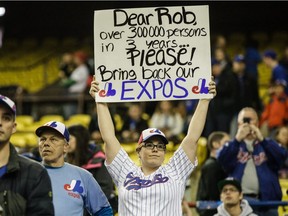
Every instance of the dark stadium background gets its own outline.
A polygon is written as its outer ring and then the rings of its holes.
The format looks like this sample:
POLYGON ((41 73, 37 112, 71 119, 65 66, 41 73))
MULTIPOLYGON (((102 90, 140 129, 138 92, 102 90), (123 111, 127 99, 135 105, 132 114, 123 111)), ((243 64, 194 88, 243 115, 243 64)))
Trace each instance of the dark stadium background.
POLYGON ((93 36, 93 11, 99 9, 104 9, 142 7, 189 5, 209 5, 210 17, 210 23, 211 33, 217 33, 228 34, 231 32, 238 32, 249 33, 253 31, 261 31, 270 32, 282 30, 287 30, 288 15, 287 10, 288 2, 272 1, 240 1, 236 2, 232 1, 138 1, 53 1, 32 1, 28 2, 22 1, 0 1, 0 6, 6 7, 6 13, 4 17, 0 18, 0 22, 4 28, 4 37, 13 37, 19 38, 32 37, 43 38, 48 36, 59 37, 59 38, 69 36, 82 37, 93 36))

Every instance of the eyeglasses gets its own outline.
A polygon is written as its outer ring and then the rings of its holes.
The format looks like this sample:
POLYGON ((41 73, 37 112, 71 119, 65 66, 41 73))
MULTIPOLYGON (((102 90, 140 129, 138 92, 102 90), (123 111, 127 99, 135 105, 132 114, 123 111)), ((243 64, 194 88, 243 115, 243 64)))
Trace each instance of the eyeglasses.
POLYGON ((221 191, 223 193, 227 193, 228 191, 231 192, 235 192, 239 191, 235 188, 226 188, 221 191))
POLYGON ((161 143, 154 145, 156 144, 150 143, 144 143, 143 147, 147 148, 145 149, 153 150, 156 146, 157 150, 161 151, 165 151, 166 149, 166 145, 161 143))

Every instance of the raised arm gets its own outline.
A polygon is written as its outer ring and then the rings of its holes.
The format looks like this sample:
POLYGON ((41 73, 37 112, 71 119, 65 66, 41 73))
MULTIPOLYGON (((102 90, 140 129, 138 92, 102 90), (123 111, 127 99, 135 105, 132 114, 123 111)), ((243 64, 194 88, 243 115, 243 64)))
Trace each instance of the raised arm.
MULTIPOLYGON (((189 124, 187 135, 184 138, 181 144, 181 146, 191 161, 193 163, 194 163, 196 155, 197 145, 198 140, 200 137, 202 133, 206 120, 206 119, 209 103, 211 99, 201 99, 198 104, 195 112, 189 124)), ((212 80, 209 84, 209 94, 213 94, 213 98, 216 94, 216 87, 213 77, 212 80)))
MULTIPOLYGON (((110 164, 113 160, 119 151, 121 147, 120 143, 117 138, 115 134, 115 130, 111 115, 107 104, 106 103, 102 103, 96 102, 97 113, 98 123, 102 138, 105 143, 105 151, 107 164, 110 164)), ((98 82, 94 78, 92 82, 91 83, 90 91, 89 92, 91 96, 95 99, 95 94, 97 94, 99 90, 98 82)))

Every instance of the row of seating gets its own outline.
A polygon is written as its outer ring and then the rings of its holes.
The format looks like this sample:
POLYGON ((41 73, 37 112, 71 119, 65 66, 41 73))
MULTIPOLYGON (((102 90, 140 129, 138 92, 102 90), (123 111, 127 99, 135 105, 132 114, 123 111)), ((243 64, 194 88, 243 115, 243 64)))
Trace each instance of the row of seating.
POLYGON ((17 132, 11 136, 11 143, 20 148, 29 148, 37 146, 37 137, 35 134, 35 130, 40 126, 41 126, 47 122, 54 120, 57 121, 62 122, 68 127, 72 125, 79 124, 84 125, 82 126, 88 127, 89 124, 91 119, 91 116, 87 114, 77 114, 70 116, 69 120, 64 120, 63 116, 59 115, 46 115, 41 117, 39 121, 34 121, 33 117, 29 115, 18 115, 16 119, 17 127, 17 132))

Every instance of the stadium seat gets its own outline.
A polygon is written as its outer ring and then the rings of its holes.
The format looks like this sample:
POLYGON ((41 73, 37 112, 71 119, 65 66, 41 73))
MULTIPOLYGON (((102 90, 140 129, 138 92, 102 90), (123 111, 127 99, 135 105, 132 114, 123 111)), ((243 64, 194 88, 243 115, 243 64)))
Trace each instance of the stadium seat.
MULTIPOLYGON (((283 196, 282 197, 282 201, 288 201, 288 179, 281 179, 279 180, 283 196)), ((288 214, 288 206, 282 206, 281 208, 281 205, 278 209, 278 212, 279 216, 287 216, 288 214)))
POLYGON ((65 120, 65 125, 68 127, 72 125, 79 124, 83 125, 84 127, 88 128, 89 124, 91 120, 91 116, 87 114, 77 114, 70 116, 68 120, 66 122, 65 120))
POLYGON ((34 118, 32 116, 28 115, 19 115, 16 117, 16 121, 18 125, 20 123, 24 125, 22 126, 29 126, 33 124, 34 120, 34 118))
POLYGON ((60 115, 45 115, 41 117, 39 122, 43 124, 48 123, 46 122, 53 121, 64 122, 64 117, 60 115))
POLYGON ((25 148, 26 146, 26 139, 22 136, 24 135, 20 133, 16 133, 12 135, 10 139, 10 142, 15 146, 19 148, 25 148))

